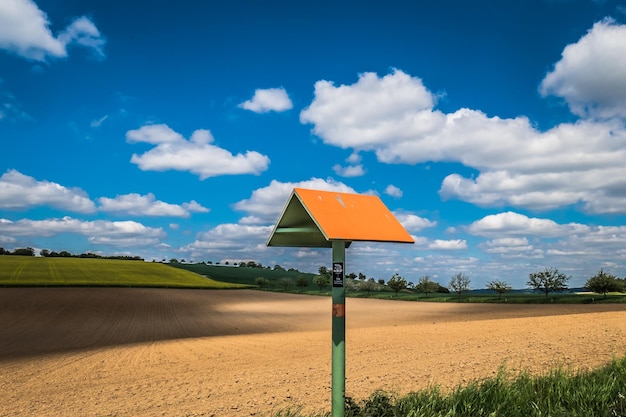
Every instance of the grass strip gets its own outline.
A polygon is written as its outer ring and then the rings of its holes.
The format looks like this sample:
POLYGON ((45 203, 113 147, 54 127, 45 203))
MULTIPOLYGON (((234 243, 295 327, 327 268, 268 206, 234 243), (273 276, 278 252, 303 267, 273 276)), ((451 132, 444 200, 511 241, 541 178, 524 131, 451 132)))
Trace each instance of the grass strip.
MULTIPOLYGON (((436 387, 397 397, 382 391, 377 391, 364 401, 357 403, 348 398, 346 402, 346 417, 626 417, 626 358, 614 360, 605 366, 595 370, 570 372, 560 368, 552 370, 547 375, 533 376, 524 372, 513 378, 502 368, 495 377, 461 386, 446 394, 436 387)), ((275 417, 302 417, 306 415, 292 410, 284 410, 272 415, 275 417)), ((308 414, 309 417, 329 417, 330 413, 308 414)))

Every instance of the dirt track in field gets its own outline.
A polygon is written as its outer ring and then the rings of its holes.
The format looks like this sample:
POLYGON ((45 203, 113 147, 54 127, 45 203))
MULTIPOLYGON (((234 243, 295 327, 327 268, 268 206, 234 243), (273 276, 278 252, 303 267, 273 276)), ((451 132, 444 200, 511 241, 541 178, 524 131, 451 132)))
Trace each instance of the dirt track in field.
MULTIPOLYGON (((0 289, 0 416, 266 416, 277 409, 302 407, 304 411, 329 411, 331 392, 331 298, 249 291, 213 291, 158 289, 0 289)), ((404 302, 348 298, 346 303, 347 395, 361 400, 377 389, 403 393, 435 385, 447 388, 493 375, 501 365, 516 373, 522 369, 537 373, 557 365, 573 369, 597 367, 626 352, 626 305, 494 305, 404 302)))

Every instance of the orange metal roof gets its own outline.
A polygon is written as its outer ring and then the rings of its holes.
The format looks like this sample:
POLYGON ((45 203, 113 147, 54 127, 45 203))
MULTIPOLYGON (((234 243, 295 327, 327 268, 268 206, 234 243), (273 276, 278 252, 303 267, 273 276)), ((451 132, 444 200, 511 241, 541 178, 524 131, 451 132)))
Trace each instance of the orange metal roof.
POLYGON ((268 246, 300 246, 329 247, 331 240, 393 242, 404 243, 414 243, 414 240, 384 204, 377 196, 295 188, 268 242, 268 246))

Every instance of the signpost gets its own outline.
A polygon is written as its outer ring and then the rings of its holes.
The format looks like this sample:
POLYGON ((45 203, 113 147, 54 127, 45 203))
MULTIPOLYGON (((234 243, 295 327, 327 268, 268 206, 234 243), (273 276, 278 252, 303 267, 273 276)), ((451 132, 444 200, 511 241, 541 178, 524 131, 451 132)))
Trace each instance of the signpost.
POLYGON ((296 247, 321 247, 332 248, 332 417, 345 417, 345 363, 346 359, 345 336, 345 249, 349 247, 352 241, 374 241, 381 242, 414 243, 413 239, 378 197, 374 196, 295 188, 284 208, 267 242, 267 246, 296 247))

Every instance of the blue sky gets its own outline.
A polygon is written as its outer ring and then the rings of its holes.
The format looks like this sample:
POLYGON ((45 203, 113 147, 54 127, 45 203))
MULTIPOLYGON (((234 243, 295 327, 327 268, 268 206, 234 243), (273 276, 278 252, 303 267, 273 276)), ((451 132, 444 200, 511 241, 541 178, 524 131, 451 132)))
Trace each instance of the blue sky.
POLYGON ((3 0, 0 4, 0 247, 143 256, 146 260, 177 259, 218 262, 252 261, 312 272, 331 262, 329 249, 269 248, 264 245, 294 186, 378 195, 416 240, 414 245, 356 242, 347 250, 347 270, 387 280, 396 272, 413 281, 426 274, 445 286, 458 271, 470 276, 472 288, 483 288, 488 280, 500 279, 522 289, 530 273, 551 266, 571 276, 570 286, 579 286, 602 268, 622 278, 626 273, 626 2, 567 0, 410 2, 162 1, 3 0))

